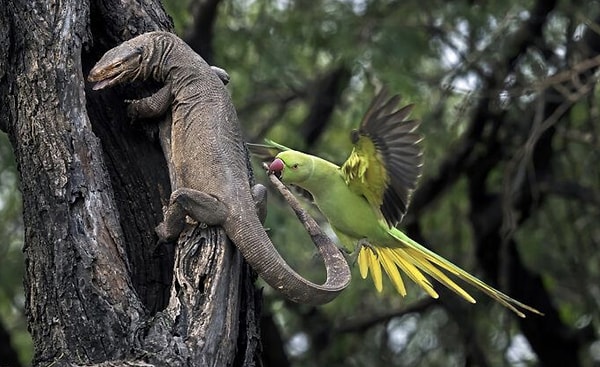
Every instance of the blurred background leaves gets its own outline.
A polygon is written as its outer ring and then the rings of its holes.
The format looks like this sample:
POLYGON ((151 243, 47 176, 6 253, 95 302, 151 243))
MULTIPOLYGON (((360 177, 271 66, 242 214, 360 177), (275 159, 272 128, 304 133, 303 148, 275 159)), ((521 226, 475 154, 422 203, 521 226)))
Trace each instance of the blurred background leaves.
MULTIPOLYGON (((349 131, 356 127, 376 91, 384 85, 403 96, 404 103, 415 103, 413 116, 422 120, 425 154, 424 174, 409 213, 401 227, 455 263, 504 290, 514 289, 519 280, 540 277, 540 286, 521 291, 533 300, 549 299, 549 304, 531 304, 549 313, 545 319, 521 321, 475 291, 476 305, 468 305, 453 295, 442 292, 442 301, 431 301, 411 284, 407 298, 399 297, 388 282, 379 295, 368 280, 361 280, 356 270, 351 286, 335 301, 319 309, 290 303, 266 286, 264 291, 263 350, 265 366, 528 366, 541 365, 600 366, 600 341, 597 336, 600 304, 600 164, 597 69, 600 64, 599 1, 559 1, 313 0, 201 0, 168 1, 164 4, 175 23, 177 32, 211 63, 226 69, 231 76, 230 90, 248 141, 259 142, 265 138, 342 163, 351 149, 349 131), (515 255, 531 273, 525 277, 514 269, 515 255)), ((25 364, 31 358, 23 314, 20 202, 15 167, 6 137, 0 139, 0 321, 25 364)), ((270 199, 267 226, 275 244, 296 269, 318 281, 323 271, 303 229, 275 193, 270 199)), ((258 182, 267 182, 258 164, 255 172, 258 182)))

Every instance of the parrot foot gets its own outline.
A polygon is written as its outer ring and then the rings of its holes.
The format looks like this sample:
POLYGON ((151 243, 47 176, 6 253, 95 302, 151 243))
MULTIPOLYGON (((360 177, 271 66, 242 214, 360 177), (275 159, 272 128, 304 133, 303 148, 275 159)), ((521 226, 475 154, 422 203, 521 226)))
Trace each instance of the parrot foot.
POLYGON ((349 250, 345 247, 338 247, 346 259, 349 264, 354 265, 357 261, 359 252, 363 246, 372 249, 375 254, 377 254, 377 252, 373 250, 374 246, 368 242, 367 238, 363 238, 358 240, 353 251, 349 250))
POLYGON ((355 252, 358 256, 358 254, 362 248, 362 247, 366 247, 370 249, 375 255, 376 256, 378 256, 378 251, 376 251, 376 248, 369 242, 367 238, 362 238, 357 241, 357 244, 355 252))

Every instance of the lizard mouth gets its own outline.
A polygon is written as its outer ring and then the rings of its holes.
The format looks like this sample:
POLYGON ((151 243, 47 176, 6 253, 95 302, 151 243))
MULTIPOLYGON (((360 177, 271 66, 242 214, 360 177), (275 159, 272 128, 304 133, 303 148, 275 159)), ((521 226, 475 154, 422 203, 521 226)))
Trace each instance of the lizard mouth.
MULTIPOLYGON (((92 87, 93 90, 99 90, 117 84, 121 76, 121 74, 116 74, 116 75, 97 81, 92 87)), ((95 78, 90 77, 91 82, 92 80, 93 82, 95 78)))

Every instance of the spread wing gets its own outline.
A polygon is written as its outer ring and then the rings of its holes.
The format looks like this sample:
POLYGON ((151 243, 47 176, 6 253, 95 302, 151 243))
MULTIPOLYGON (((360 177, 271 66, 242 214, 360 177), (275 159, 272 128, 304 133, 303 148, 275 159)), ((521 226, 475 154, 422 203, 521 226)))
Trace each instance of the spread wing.
POLYGON ((390 227, 396 226, 402 219, 407 210, 412 193, 416 187, 417 181, 421 174, 422 162, 422 150, 419 144, 423 137, 416 131, 421 121, 406 119, 412 110, 412 105, 397 108, 401 98, 397 95, 388 98, 388 94, 384 87, 373 100, 361 123, 359 129, 353 131, 351 136, 354 146, 350 155, 341 168, 349 187, 365 196, 371 205, 378 210, 390 227))

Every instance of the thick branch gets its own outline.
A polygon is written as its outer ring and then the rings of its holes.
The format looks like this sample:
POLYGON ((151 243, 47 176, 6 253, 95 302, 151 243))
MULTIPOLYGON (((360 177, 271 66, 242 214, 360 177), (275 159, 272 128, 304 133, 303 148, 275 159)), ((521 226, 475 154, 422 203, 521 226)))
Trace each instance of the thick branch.
POLYGON ((191 29, 189 29, 184 38, 186 42, 194 51, 200 55, 210 64, 212 64, 213 58, 213 30, 217 15, 218 7, 220 3, 220 0, 201 0, 193 3, 193 25, 191 29))
POLYGON ((374 315, 357 320, 340 322, 333 328, 332 333, 334 334, 351 333, 363 333, 368 329, 379 324, 384 323, 395 317, 400 317, 412 313, 422 313, 438 303, 434 298, 427 297, 406 306, 380 314, 374 315))
POLYGON ((9 69, 8 62, 9 55, 8 52, 10 46, 11 28, 9 25, 9 18, 7 13, 8 9, 4 6, 0 6, 0 101, 3 101, 0 104, 0 131, 7 131, 7 126, 9 122, 9 100, 9 84, 7 80, 7 70, 9 69))
POLYGON ((0 35, 0 42, 11 41, 5 49, 14 54, 0 52, 1 71, 0 88, 3 116, 18 162, 24 202, 27 313, 35 347, 34 365, 114 364, 123 365, 215 365, 251 365, 257 361, 257 315, 260 298, 255 292, 250 271, 240 256, 215 229, 194 229, 177 248, 164 246, 156 253, 154 228, 161 219, 161 203, 171 194, 164 155, 155 140, 129 124, 124 108, 125 88, 104 93, 84 89, 84 78, 91 66, 105 50, 136 34, 156 29, 169 30, 171 25, 159 2, 144 0, 136 3, 106 0, 92 2, 91 14, 86 2, 10 2, 11 14, 0 13, 11 29, 0 35), (171 282, 174 257, 179 266, 177 275, 171 282))
POLYGON ((315 143, 325 129, 330 119, 335 107, 339 101, 342 93, 349 81, 351 74, 349 70, 344 66, 340 66, 333 70, 320 79, 311 93, 312 99, 310 111, 301 128, 301 134, 309 147, 315 143))
POLYGON ((17 1, 10 4, 13 18, 10 23, 19 31, 13 33, 9 50, 20 53, 11 56, 6 81, 12 93, 8 116, 8 130, 18 163, 23 201, 23 217, 25 225, 26 291, 26 310, 35 348, 34 364, 49 363, 63 357, 68 361, 75 358, 84 363, 119 357, 132 340, 128 331, 141 320, 145 312, 135 293, 128 274, 129 267, 111 184, 105 166, 99 141, 92 131, 86 111, 80 53, 84 42, 88 42, 85 20, 90 14, 85 2, 52 4, 45 1, 24 3, 17 1), (24 67, 21 60, 38 60, 40 67, 24 67))

